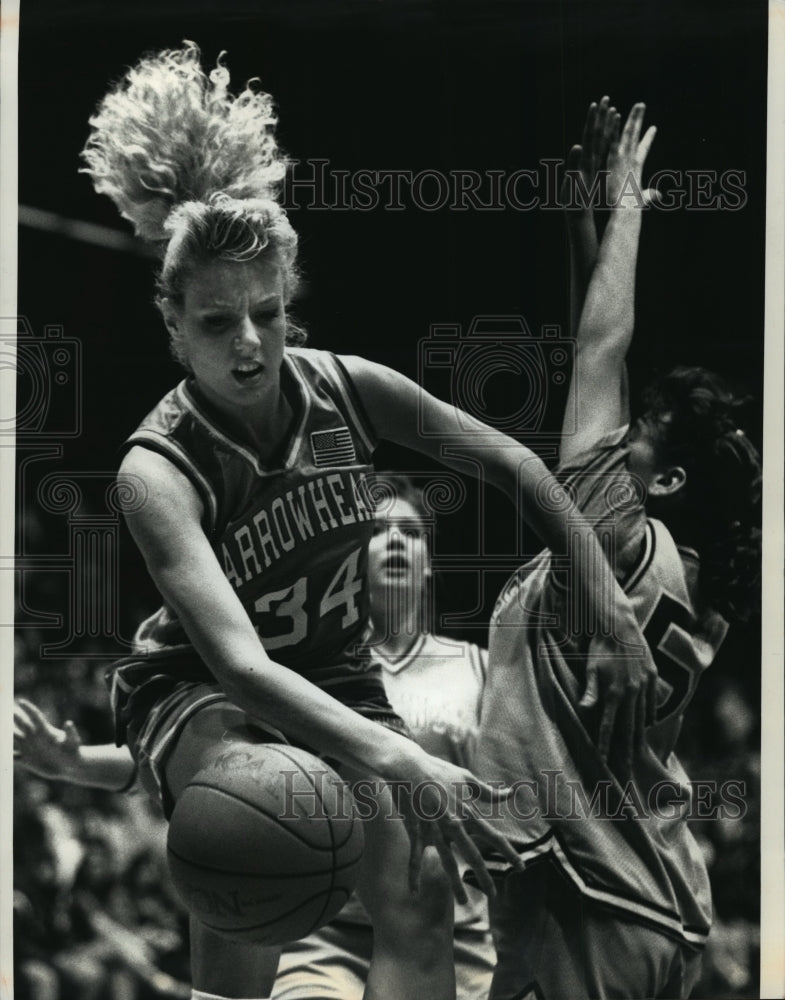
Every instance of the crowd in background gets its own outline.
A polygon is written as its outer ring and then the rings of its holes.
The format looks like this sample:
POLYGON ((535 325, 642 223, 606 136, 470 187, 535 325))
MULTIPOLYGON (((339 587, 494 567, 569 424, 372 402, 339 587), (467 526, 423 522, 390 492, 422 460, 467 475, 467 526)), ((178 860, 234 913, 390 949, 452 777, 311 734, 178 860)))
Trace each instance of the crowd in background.
MULTIPOLYGON (((189 998, 187 917, 171 890, 165 859, 165 822, 155 806, 142 793, 123 794, 42 780, 17 767, 14 784, 14 877, 15 995, 21 1000, 148 1000, 159 997, 189 998)), ((74 719, 85 742, 107 742, 112 738, 103 666, 76 660, 43 666, 35 664, 40 635, 33 632, 17 639, 17 656, 20 667, 17 693, 35 701, 52 720, 74 719)))
MULTIPOLYGON (((15 994, 18 1000, 147 1000, 190 997, 187 919, 172 890, 165 862, 165 823, 157 808, 141 791, 121 794, 42 780, 17 767, 14 782, 14 884, 15 994)), ((689 709, 679 752, 691 779, 715 783, 720 800, 723 782, 744 783, 743 808, 727 808, 723 817, 695 821, 693 828, 708 859, 716 918, 694 998, 757 997, 759 950, 759 804, 760 748, 758 666, 742 656, 744 664, 726 656, 716 673, 709 671, 689 709)), ((75 655, 70 660, 41 658, 40 651, 51 635, 34 627, 16 632, 15 694, 35 702, 56 725, 72 718, 85 744, 105 743, 114 740, 105 675, 108 661, 75 655)), ((67 607, 67 597, 53 593, 53 575, 31 573, 25 597, 36 606, 67 607)), ((96 653, 86 641, 83 653, 96 653)))

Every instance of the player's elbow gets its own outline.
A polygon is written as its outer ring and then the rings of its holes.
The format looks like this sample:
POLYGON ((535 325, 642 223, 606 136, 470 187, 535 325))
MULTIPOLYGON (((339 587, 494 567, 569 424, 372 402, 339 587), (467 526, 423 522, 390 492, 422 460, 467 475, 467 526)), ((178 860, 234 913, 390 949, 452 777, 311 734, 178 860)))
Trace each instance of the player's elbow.
POLYGON ((269 661, 260 643, 245 644, 235 638, 214 636, 212 644, 214 648, 207 651, 212 671, 229 701, 246 711, 252 706, 258 707, 259 702, 267 702, 272 700, 274 692, 269 671, 264 670, 269 661))
POLYGON ((243 663, 238 658, 227 653, 226 649, 207 648, 203 640, 199 645, 203 657, 209 664, 211 672, 228 701, 244 711, 249 711, 263 693, 263 687, 252 665, 243 663))
POLYGON ((233 670, 219 670, 214 670, 222 690, 230 702, 242 709, 247 708, 251 691, 250 677, 244 676, 245 671, 233 670))

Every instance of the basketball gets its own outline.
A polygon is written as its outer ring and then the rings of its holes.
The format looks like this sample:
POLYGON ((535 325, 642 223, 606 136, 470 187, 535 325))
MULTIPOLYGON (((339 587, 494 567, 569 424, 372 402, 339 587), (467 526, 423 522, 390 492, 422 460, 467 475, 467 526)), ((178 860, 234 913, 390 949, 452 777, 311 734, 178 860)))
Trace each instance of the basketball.
POLYGON ((192 915, 213 931, 269 945, 298 940, 333 919, 351 895, 357 880, 364 846, 362 824, 356 815, 353 797, 348 786, 329 766, 309 753, 289 745, 263 744, 226 750, 193 778, 176 803, 169 827, 167 846, 168 860, 175 888, 192 915))

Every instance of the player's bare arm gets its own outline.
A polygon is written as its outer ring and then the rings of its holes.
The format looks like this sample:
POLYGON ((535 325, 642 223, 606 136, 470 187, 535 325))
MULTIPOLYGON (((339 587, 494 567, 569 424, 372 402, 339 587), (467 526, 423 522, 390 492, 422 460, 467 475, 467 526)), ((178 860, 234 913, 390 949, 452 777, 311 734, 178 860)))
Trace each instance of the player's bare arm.
POLYGON ((182 623, 198 653, 210 667, 228 698, 248 713, 358 770, 394 783, 399 792, 398 802, 413 842, 412 881, 417 879, 422 849, 432 842, 437 848, 459 899, 464 900, 465 893, 451 848, 455 849, 476 872, 484 890, 493 893, 491 879, 469 833, 481 835, 517 864, 516 852, 478 815, 460 807, 461 790, 470 787, 480 800, 491 801, 500 794, 465 770, 428 755, 413 742, 360 716, 290 669, 270 659, 201 528, 202 504, 191 482, 164 457, 139 447, 130 450, 119 473, 142 478, 148 490, 148 501, 141 510, 126 515, 129 528, 144 557, 153 580, 182 623), (412 808, 413 793, 418 786, 426 788, 419 811, 412 808), (440 786, 447 791, 447 809, 439 810, 443 801, 433 786, 440 786))
POLYGON ((568 154, 560 198, 564 207, 570 258, 570 331, 575 335, 592 272, 596 263, 598 251, 598 239, 594 211, 595 203, 604 197, 601 171, 605 166, 609 144, 618 131, 620 117, 606 95, 598 103, 592 102, 586 116, 581 143, 573 146, 568 154))
MULTIPOLYGON (((476 420, 476 449, 489 482, 509 495, 520 515, 550 549, 567 553, 577 534, 586 557, 576 563, 576 582, 583 601, 599 624, 599 634, 614 638, 597 638, 589 654, 589 675, 595 679, 588 695, 602 703, 603 718, 600 733, 600 751, 607 757, 612 743, 617 742, 621 758, 629 761, 636 745, 642 743, 646 719, 652 718, 656 670, 628 600, 618 583, 610 594, 595 585, 594 567, 606 559, 592 528, 576 508, 567 502, 558 510, 545 510, 540 496, 554 496, 563 491, 537 455, 504 434, 493 432, 476 420), (620 649, 629 654, 620 658, 620 649)), ((411 447, 462 472, 466 465, 442 455, 442 440, 437 436, 421 437, 418 432, 418 421, 424 413, 429 427, 440 428, 446 441, 462 437, 462 451, 466 452, 472 441, 469 419, 465 413, 458 416, 454 408, 432 396, 404 376, 377 364, 353 357, 343 359, 371 421, 380 437, 411 447)))
POLYGON ((608 150, 607 192, 611 213, 586 293, 577 334, 576 359, 570 386, 567 412, 574 416, 574 431, 563 435, 560 448, 561 463, 568 462, 606 434, 625 424, 629 418, 626 385, 626 357, 634 331, 634 310, 635 276, 643 207, 646 202, 642 184, 643 167, 657 130, 652 126, 641 136, 645 104, 634 105, 619 138, 613 137, 608 150))
POLYGON ((66 721, 62 728, 53 725, 39 708, 28 700, 20 698, 14 703, 14 746, 13 751, 15 762, 38 776, 51 780, 60 780, 85 786, 116 790, 125 789, 134 778, 135 766, 127 747, 117 747, 111 744, 84 746, 73 721, 66 721))

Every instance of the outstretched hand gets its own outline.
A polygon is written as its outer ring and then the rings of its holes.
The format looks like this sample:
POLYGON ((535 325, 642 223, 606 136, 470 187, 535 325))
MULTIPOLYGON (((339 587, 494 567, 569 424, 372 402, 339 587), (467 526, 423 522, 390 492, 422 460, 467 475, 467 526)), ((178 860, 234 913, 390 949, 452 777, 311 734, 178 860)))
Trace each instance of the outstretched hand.
POLYGON ((470 771, 430 755, 412 743, 411 752, 400 758, 384 777, 391 787, 410 839, 409 883, 413 892, 418 889, 423 852, 428 845, 434 845, 451 883, 457 902, 466 903, 467 897, 456 855, 460 857, 475 874, 480 889, 488 896, 493 896, 495 892, 492 880, 474 837, 502 855, 516 868, 523 867, 519 857, 506 837, 499 833, 482 813, 511 794, 510 790, 496 788, 476 778, 470 771))
POLYGON ((593 211, 594 207, 626 207, 643 208, 660 200, 659 191, 642 187, 642 173, 644 164, 656 134, 655 126, 649 127, 641 139, 645 103, 634 104, 622 130, 621 116, 605 95, 598 103, 593 102, 588 109, 581 142, 570 149, 561 188, 561 203, 565 210, 569 232, 596 245, 596 230, 593 211))
POLYGON ((600 714, 597 743, 601 758, 606 762, 612 753, 620 778, 625 779, 632 773, 633 757, 643 749, 647 727, 655 722, 657 672, 651 653, 637 624, 634 620, 615 621, 613 637, 593 636, 589 648, 586 671, 586 685, 578 708, 585 713, 599 706, 600 714))
POLYGON ((570 249, 571 271, 570 309, 572 331, 576 332, 589 282, 597 261, 598 239, 594 208, 606 205, 605 178, 604 170, 610 145, 618 138, 620 117, 605 95, 599 102, 590 104, 585 121, 581 144, 574 145, 569 152, 561 189, 561 203, 564 208, 570 249))
POLYGON ((641 133, 645 109, 645 104, 639 102, 634 105, 620 134, 617 123, 614 135, 608 150, 607 165, 608 169, 607 188, 608 203, 611 208, 635 208, 640 209, 658 200, 659 195, 656 189, 643 189, 642 184, 642 173, 645 162, 656 134, 656 127, 650 126, 641 139, 641 133))
POLYGON ((604 194, 598 181, 600 171, 604 168, 611 144, 619 138, 620 117, 615 107, 611 106, 609 98, 605 95, 598 103, 593 102, 589 107, 584 125, 581 144, 574 145, 569 151, 561 191, 561 202, 567 214, 568 223, 583 222, 593 222, 593 208, 604 204, 604 194))
POLYGON ((78 766, 79 751, 82 743, 73 721, 66 721, 62 729, 52 725, 38 707, 29 701, 19 698, 14 705, 14 744, 13 753, 16 761, 34 774, 47 779, 67 779, 78 766))

